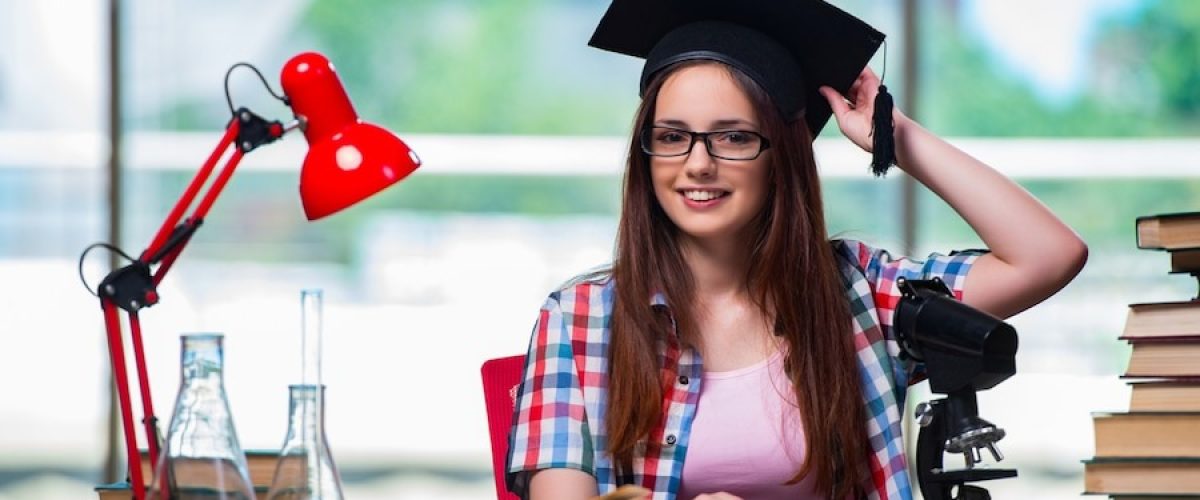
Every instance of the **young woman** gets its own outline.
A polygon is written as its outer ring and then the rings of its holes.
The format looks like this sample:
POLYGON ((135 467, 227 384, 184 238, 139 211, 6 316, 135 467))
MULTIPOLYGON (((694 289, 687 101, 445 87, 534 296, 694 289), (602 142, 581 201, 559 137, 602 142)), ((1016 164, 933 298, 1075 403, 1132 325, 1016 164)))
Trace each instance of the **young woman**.
MULTIPOLYGON (((587 499, 629 483, 652 489, 654 499, 907 498, 911 496, 900 430, 904 393, 919 367, 900 360, 891 327, 897 278, 942 279, 965 304, 1005 318, 1036 304, 1066 285, 1085 264, 1087 249, 1078 236, 1022 188, 894 110, 896 164, 946 201, 974 228, 990 251, 933 254, 923 261, 898 258, 860 242, 828 239, 811 137, 813 102, 792 111, 772 74, 779 60, 756 66, 739 49, 705 45, 714 26, 705 25, 695 40, 649 57, 627 165, 615 260, 609 270, 582 277, 550 295, 536 321, 510 439, 509 484, 512 491, 533 499, 587 499)), ((869 152, 878 77, 866 68, 844 94, 824 85, 818 89, 845 136, 869 152)), ((725 38, 740 43, 757 36, 734 26, 725 38)), ((753 55, 775 50, 769 41, 751 41, 753 55)))

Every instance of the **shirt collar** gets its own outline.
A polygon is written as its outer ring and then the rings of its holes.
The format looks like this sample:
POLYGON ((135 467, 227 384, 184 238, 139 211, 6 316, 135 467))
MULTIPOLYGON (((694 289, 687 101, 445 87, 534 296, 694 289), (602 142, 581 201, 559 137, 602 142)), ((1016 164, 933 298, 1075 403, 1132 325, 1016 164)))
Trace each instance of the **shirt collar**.
POLYGON ((650 304, 653 309, 659 310, 665 313, 670 321, 672 334, 677 338, 679 333, 677 324, 673 314, 671 312, 666 300, 666 295, 661 291, 657 291, 652 296, 650 300, 650 304))
POLYGON ((658 306, 667 307, 666 296, 662 291, 656 291, 652 296, 650 302, 650 306, 658 306))

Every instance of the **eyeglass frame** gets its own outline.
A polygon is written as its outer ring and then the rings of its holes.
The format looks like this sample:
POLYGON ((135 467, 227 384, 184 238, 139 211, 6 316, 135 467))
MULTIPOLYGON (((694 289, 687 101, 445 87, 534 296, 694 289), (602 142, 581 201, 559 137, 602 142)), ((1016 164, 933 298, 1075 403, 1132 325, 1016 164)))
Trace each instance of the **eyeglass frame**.
POLYGON ((761 154, 771 146, 770 140, 762 134, 753 130, 730 129, 701 132, 665 126, 650 126, 644 128, 640 136, 639 140, 642 151, 648 155, 663 158, 670 158, 681 157, 689 155, 694 147, 697 140, 703 140, 706 152, 710 157, 730 161, 749 161, 757 159, 761 154), (728 133, 733 132, 749 134, 759 138, 760 142, 759 149, 751 158, 731 158, 714 154, 712 144, 709 139, 709 135, 728 133), (647 143, 649 136, 654 129, 665 129, 687 134, 691 137, 688 147, 682 152, 675 154, 660 154, 652 152, 647 143))

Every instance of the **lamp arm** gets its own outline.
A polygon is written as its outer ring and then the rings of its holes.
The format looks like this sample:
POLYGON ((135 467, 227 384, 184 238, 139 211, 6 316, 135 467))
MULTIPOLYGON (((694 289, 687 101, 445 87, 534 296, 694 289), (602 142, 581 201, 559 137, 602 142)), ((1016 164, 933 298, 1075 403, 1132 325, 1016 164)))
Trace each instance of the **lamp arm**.
MULTIPOLYGON (((162 239, 163 233, 167 235, 158 249, 153 246, 146 251, 155 250, 151 263, 161 259, 162 263, 154 275, 154 285, 158 284, 169 270, 192 235, 198 228, 233 174, 234 170, 245 154, 263 145, 276 141, 292 128, 285 128, 280 121, 269 121, 243 107, 238 109, 228 128, 226 135, 209 160, 215 161, 231 141, 231 137, 236 137, 237 147, 200 202, 192 216, 168 232, 168 225, 178 221, 178 216, 171 218, 161 227, 156 241, 162 239)), ((185 207, 191 204, 196 193, 189 185, 190 198, 187 192, 177 205, 176 210, 181 204, 185 207)), ((207 163, 201 172, 204 178, 212 171, 211 166, 207 163)), ((193 183, 203 182, 199 174, 193 183)))
POLYGON ((171 268, 227 184, 246 152, 276 140, 287 131, 279 121, 268 121, 242 107, 227 125, 226 132, 167 216, 149 246, 131 263, 108 274, 96 289, 104 313, 106 333, 121 412, 131 484, 135 500, 145 499, 145 488, 133 419, 131 398, 118 308, 127 311, 131 332, 131 343, 144 415, 143 422, 148 443, 147 450, 150 463, 157 464, 160 446, 158 427, 153 408, 138 311, 158 303, 157 286, 171 268), (216 168, 216 164, 228 149, 236 143, 236 147, 190 216, 179 223, 216 168), (155 263, 159 265, 152 274, 150 269, 155 263))
MULTIPOLYGON (((123 431, 127 453, 128 472, 134 499, 145 499, 145 485, 138 451, 124 356, 124 350, 117 308, 111 300, 102 298, 101 303, 104 315, 107 340, 115 385, 117 390, 123 431)), ((157 450, 157 443, 153 443, 150 448, 157 450)))
POLYGON ((170 212, 149 246, 138 259, 152 265, 167 256, 175 245, 184 244, 200 224, 232 175, 242 156, 258 147, 276 141, 293 127, 285 128, 280 121, 269 121, 243 107, 236 110, 222 138, 170 212), (179 221, 213 171, 217 162, 230 145, 236 142, 237 147, 192 215, 181 225, 179 221))
POLYGON ((231 120, 224 135, 200 169, 193 178, 160 227, 151 243, 143 253, 138 260, 150 263, 157 262, 151 256, 160 252, 186 211, 190 206, 198 193, 207 181, 218 161, 239 133, 239 128, 237 120, 231 120))

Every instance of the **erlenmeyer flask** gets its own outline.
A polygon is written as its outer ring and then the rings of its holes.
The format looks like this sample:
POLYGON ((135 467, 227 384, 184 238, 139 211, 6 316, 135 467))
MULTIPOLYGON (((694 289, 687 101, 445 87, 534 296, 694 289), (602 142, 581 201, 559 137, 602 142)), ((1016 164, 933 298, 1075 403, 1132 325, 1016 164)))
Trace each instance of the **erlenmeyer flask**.
POLYGON ((339 477, 324 431, 323 415, 324 387, 307 384, 289 385, 290 396, 289 407, 289 425, 285 442, 281 450, 273 481, 267 497, 268 500, 340 500, 344 498, 339 477))
POLYGON ((155 469, 154 479, 146 497, 153 500, 255 500, 253 486, 249 477, 246 459, 237 437, 223 384, 223 336, 219 334, 182 335, 181 384, 166 440, 155 469))
POLYGON ((321 367, 323 292, 319 289, 306 289, 301 292, 302 384, 289 386, 289 427, 279 458, 268 499, 281 500, 339 500, 344 498, 341 488, 340 478, 333 460, 324 431, 324 386, 321 382, 321 367))

